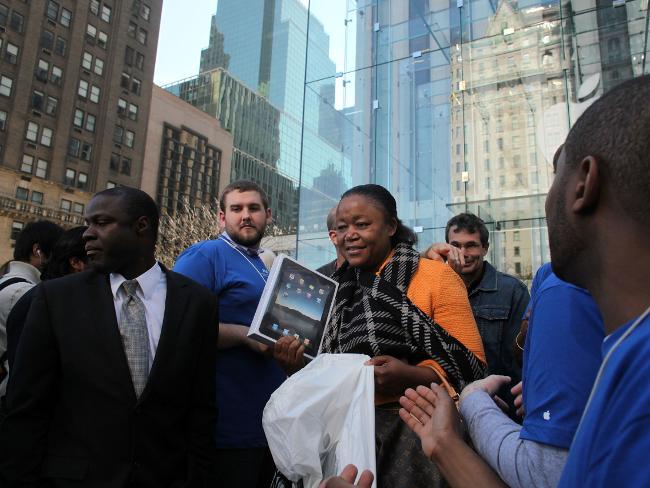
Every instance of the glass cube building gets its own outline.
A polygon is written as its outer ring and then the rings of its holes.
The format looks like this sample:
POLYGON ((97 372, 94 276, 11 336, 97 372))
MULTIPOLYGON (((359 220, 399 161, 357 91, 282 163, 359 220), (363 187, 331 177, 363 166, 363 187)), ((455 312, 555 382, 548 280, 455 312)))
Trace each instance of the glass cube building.
MULTIPOLYGON (((649 72, 645 59, 648 48, 648 0, 249 0, 219 0, 211 31, 209 47, 203 51, 201 73, 224 69, 233 81, 233 89, 220 91, 220 103, 231 108, 237 82, 258 95, 276 116, 272 127, 259 129, 260 138, 273 134, 274 151, 261 158, 284 188, 270 197, 280 220, 296 224, 282 227, 296 229, 291 251, 305 264, 316 267, 336 257, 327 235, 325 220, 328 210, 336 204, 344 191, 355 185, 372 182, 386 186, 397 199, 399 217, 418 234, 420 249, 444 239, 445 222, 457 213, 468 211, 481 216, 491 231, 488 259, 499 269, 529 280, 539 265, 549 260, 544 201, 553 176, 552 157, 578 116, 603 93, 624 80, 649 72)), ((250 144, 247 137, 235 133, 235 153, 247 151, 236 146, 250 144)), ((243 166, 235 176, 257 178, 252 166, 243 166)))

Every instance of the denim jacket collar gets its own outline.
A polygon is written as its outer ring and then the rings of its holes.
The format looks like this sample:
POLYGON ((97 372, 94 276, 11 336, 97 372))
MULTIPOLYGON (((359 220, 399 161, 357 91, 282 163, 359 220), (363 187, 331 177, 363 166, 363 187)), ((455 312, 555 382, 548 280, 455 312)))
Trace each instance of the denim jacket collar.
POLYGON ((478 285, 473 288, 470 294, 480 291, 485 292, 492 292, 498 290, 497 277, 497 272, 495 268, 488 262, 484 260, 484 270, 483 275, 478 285))

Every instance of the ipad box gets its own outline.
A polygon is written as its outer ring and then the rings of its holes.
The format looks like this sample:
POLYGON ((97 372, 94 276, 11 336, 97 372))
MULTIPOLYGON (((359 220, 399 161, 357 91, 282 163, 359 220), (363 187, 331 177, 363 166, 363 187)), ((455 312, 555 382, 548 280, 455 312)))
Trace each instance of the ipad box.
POLYGON ((294 336, 305 345, 305 357, 312 360, 320 350, 324 332, 332 310, 338 286, 337 282, 322 274, 305 267, 286 255, 279 255, 274 262, 247 336, 263 343, 271 344, 284 336, 294 336))

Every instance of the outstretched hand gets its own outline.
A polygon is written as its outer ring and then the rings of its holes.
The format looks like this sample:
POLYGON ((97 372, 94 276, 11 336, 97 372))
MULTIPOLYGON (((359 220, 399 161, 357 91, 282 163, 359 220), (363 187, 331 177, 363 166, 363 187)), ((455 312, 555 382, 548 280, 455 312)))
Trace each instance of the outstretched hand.
POLYGON ((434 383, 430 388, 419 386, 415 390, 407 389, 404 396, 399 399, 402 407, 399 412, 400 417, 415 434, 420 438, 423 451, 427 457, 431 459, 444 448, 445 442, 449 441, 454 436, 461 440, 460 420, 455 404, 445 389, 434 383))
POLYGON ((350 464, 345 467, 339 476, 329 478, 321 483, 320 488, 351 488, 355 487, 360 488, 370 488, 374 479, 374 475, 368 470, 363 471, 356 485, 354 484, 358 471, 355 465, 350 464))
POLYGON ((497 393, 501 387, 510 383, 511 378, 507 376, 495 375, 490 375, 485 378, 473 382, 466 386, 461 393, 460 398, 461 405, 463 401, 470 393, 481 390, 485 392, 494 399, 496 397, 497 393))
POLYGON ((304 357, 304 352, 305 348, 302 342, 294 337, 290 336, 286 336, 280 338, 275 344, 273 351, 273 356, 283 369, 287 375, 291 375, 303 368, 305 364, 304 357))

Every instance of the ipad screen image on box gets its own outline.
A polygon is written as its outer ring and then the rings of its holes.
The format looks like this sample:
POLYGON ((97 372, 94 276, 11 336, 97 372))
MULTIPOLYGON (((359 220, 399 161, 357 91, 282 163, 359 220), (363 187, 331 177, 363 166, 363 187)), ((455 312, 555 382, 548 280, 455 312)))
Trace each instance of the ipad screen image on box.
POLYGON ((305 272, 301 265, 285 259, 282 267, 281 274, 272 293, 272 307, 264 314, 260 326, 260 332, 270 337, 277 339, 283 336, 293 336, 302 341, 305 347, 305 353, 311 356, 316 356, 323 331, 320 323, 327 317, 333 297, 334 286, 327 280, 312 272, 305 272))

